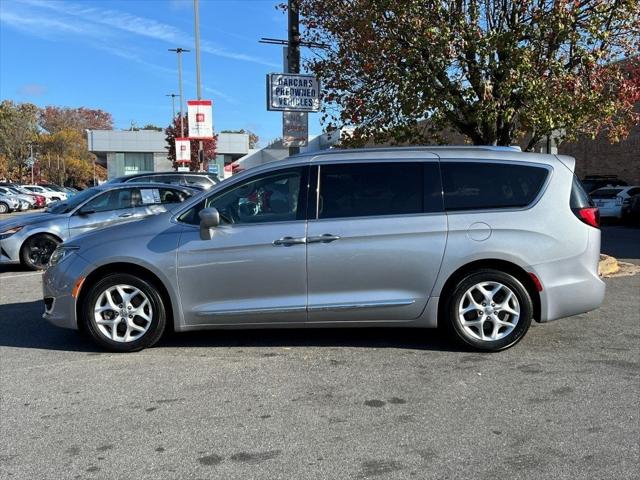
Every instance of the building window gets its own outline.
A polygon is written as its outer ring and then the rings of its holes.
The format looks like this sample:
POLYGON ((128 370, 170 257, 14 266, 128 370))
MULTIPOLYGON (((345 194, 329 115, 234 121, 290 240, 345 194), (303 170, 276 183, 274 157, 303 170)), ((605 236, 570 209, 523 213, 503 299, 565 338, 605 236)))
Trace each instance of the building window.
POLYGON ((124 174, 127 175, 148 172, 153 172, 154 168, 153 159, 153 153, 139 152, 126 152, 124 155, 124 174))

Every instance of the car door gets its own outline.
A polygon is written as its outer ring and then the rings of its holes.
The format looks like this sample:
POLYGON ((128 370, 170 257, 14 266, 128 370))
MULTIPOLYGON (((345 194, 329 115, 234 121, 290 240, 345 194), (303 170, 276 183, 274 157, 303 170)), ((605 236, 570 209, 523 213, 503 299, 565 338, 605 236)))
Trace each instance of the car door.
POLYGON ((307 232, 308 296, 308 322, 320 322, 409 321, 418 318, 425 308, 439 271, 446 243, 447 221, 443 212, 440 175, 437 161, 410 160, 400 162, 374 161, 342 163, 323 163, 319 165, 319 190, 315 219, 309 219, 307 232))
POLYGON ((214 193, 178 217, 178 222, 184 224, 177 254, 177 273, 184 316, 187 325, 285 324, 306 321, 306 255, 304 239, 306 227, 307 167, 291 167, 262 173, 233 184, 221 191, 214 193), (198 210, 214 206, 221 213, 222 223, 214 229, 212 240, 200 240, 198 210))
POLYGON ((140 195, 138 187, 127 187, 110 190, 100 194, 88 201, 69 218, 69 236, 72 237, 85 232, 100 228, 106 227, 120 222, 132 220, 135 214, 135 210, 133 202, 135 197, 140 195))

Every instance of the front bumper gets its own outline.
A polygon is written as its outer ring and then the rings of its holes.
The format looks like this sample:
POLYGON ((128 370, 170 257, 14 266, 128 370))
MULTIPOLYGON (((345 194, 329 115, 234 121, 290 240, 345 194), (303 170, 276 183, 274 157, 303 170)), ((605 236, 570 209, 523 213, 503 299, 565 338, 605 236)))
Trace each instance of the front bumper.
POLYGON ((73 329, 78 329, 78 325, 76 313, 76 299, 72 295, 73 288, 78 280, 86 276, 91 267, 91 264, 78 255, 74 254, 59 264, 46 270, 43 276, 43 295, 45 303, 45 311, 42 318, 59 327, 73 329))
POLYGON ((21 237, 19 232, 3 240, 0 240, 0 264, 14 264, 20 262, 20 253, 21 237))

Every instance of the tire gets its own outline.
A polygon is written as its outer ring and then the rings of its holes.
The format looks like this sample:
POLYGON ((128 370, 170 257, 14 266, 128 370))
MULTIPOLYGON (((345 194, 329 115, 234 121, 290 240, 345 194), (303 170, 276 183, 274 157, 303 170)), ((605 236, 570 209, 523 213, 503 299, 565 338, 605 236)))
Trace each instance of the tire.
POLYGON ((533 304, 529 293, 518 279, 507 273, 490 269, 482 269, 467 275, 456 284, 446 306, 446 326, 448 331, 459 343, 477 350, 494 352, 506 349, 514 345, 523 338, 530 326, 533 314, 533 304))
POLYGON ((0 214, 5 214, 10 212, 10 208, 9 207, 6 203, 2 202, 0 202, 0 214))
POLYGON ((166 324, 166 313, 161 296, 156 286, 144 279, 134 275, 117 273, 106 276, 88 289, 82 309, 82 321, 85 330, 98 345, 112 352, 131 352, 138 351, 155 344, 163 334, 166 324))
POLYGON ((46 269, 51 255, 57 246, 61 243, 59 239, 49 234, 37 234, 27 239, 23 244, 20 251, 20 257, 22 265, 31 270, 42 270, 46 269))

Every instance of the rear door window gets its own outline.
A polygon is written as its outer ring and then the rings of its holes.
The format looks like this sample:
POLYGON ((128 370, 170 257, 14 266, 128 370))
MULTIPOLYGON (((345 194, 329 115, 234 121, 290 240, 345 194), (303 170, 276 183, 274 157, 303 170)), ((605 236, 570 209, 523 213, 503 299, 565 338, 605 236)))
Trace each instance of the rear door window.
POLYGON ((440 180, 437 163, 409 162, 364 162, 358 163, 320 165, 320 192, 318 210, 318 219, 417 214, 427 212, 442 211, 440 180))
POLYGON ((444 196, 444 206, 446 211, 477 210, 501 208, 521 208, 530 205, 538 195, 549 173, 547 168, 527 165, 503 163, 481 162, 443 162, 441 166, 444 196))

